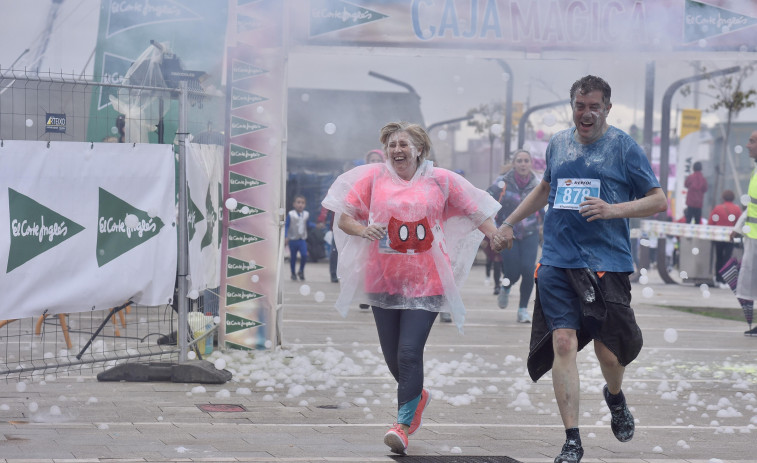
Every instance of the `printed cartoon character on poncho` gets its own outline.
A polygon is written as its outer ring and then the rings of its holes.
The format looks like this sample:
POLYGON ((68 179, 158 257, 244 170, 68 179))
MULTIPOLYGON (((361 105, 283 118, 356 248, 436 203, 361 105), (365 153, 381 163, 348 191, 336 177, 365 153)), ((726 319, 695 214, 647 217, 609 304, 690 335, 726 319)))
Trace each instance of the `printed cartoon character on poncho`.
POLYGON ((409 254, 425 252, 431 249, 434 240, 434 236, 428 221, 426 217, 417 221, 402 221, 391 216, 387 229, 387 235, 388 247, 397 252, 409 254))

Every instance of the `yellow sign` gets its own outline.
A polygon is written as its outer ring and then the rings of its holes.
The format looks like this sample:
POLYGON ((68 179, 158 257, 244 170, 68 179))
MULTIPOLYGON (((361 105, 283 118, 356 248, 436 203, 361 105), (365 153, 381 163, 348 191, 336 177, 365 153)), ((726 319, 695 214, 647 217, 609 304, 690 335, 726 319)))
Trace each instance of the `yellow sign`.
POLYGON ((701 119, 702 111, 698 109, 683 109, 682 112, 681 121, 680 138, 683 138, 689 134, 700 131, 701 125, 701 119))

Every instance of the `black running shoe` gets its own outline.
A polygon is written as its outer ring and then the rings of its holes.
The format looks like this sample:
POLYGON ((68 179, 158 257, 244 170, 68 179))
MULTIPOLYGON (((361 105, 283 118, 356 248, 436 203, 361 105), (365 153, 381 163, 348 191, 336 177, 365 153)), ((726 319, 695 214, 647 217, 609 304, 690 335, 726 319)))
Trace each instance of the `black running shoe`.
POLYGON ((571 440, 566 440, 565 444, 563 445, 561 453, 554 459, 554 463, 580 463, 582 457, 584 453, 583 449, 580 443, 575 440, 569 439, 571 440))
POLYGON ((621 404, 617 405, 610 405, 608 401, 610 393, 606 384, 603 389, 603 393, 606 401, 611 412, 611 428, 617 440, 624 442, 630 441, 634 437, 635 426, 634 419, 627 406, 625 398, 621 404))
POLYGON ((744 335, 747 336, 757 336, 757 327, 756 327, 754 328, 753 328, 744 332, 744 335))

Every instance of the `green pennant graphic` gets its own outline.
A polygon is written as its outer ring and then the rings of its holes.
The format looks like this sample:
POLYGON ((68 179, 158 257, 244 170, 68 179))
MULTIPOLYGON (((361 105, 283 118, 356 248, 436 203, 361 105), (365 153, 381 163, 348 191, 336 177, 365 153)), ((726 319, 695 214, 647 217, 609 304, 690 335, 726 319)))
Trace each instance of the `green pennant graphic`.
POLYGON ((263 238, 250 234, 246 233, 230 228, 229 227, 228 236, 228 249, 231 249, 250 244, 258 242, 263 240, 263 238))
POLYGON ((389 17, 388 16, 341 0, 311 0, 310 9, 310 37, 364 24, 389 17))
POLYGON ((232 193, 259 186, 265 184, 265 182, 230 171, 229 176, 229 189, 231 193, 232 193))
POLYGON ((232 109, 235 109, 254 104, 260 102, 268 100, 268 99, 250 92, 247 92, 237 88, 232 88, 232 92, 231 99, 232 109))
POLYGON ((236 19, 237 23, 237 33, 242 33, 254 30, 261 28, 265 24, 259 19, 254 17, 238 14, 236 19))
POLYGON ((229 211, 229 222, 243 218, 253 216, 264 212, 266 211, 242 203, 238 203, 237 207, 234 211, 229 211))
POLYGON ((45 252, 84 230, 82 226, 26 196, 8 187, 10 234, 10 245, 6 273, 22 265, 36 256, 45 252))
POLYGON ((201 241, 200 249, 203 249, 208 246, 212 244, 213 238, 213 234, 217 219, 216 211, 213 206, 210 189, 209 186, 206 196, 206 222, 207 224, 206 231, 201 241))
POLYGON ((263 74, 269 72, 266 70, 252 65, 252 64, 237 60, 232 61, 232 82, 233 82, 263 74))
POLYGON ((242 345, 237 343, 234 343, 229 341, 225 341, 225 344, 226 348, 235 349, 235 350, 252 351, 256 349, 250 348, 252 347, 242 345))
POLYGON ((232 116, 231 121, 231 137, 235 137, 251 133, 267 128, 266 126, 257 123, 253 121, 249 120, 236 116, 232 116))
POLYGON ((201 16, 177 2, 172 0, 152 0, 148 2, 141 0, 123 0, 118 2, 110 2, 106 36, 111 37, 119 33, 151 24, 200 20, 201 16))
POLYGON ((252 160, 264 157, 266 154, 247 148, 234 144, 230 144, 230 165, 233 165, 252 160))
MULTIPOLYGON (((250 291, 230 285, 227 285, 226 296, 226 305, 228 306, 255 299, 262 297, 264 295, 250 291)), ((227 325, 228 323, 228 314, 227 315, 227 325)))
POLYGON ((707 38, 732 32, 757 24, 756 18, 737 13, 718 7, 693 0, 686 0, 684 11, 684 43, 690 43, 707 38))
POLYGON ((256 264, 255 265, 251 265, 247 262, 227 255, 227 264, 226 268, 227 272, 227 277, 232 277, 262 269, 263 267, 256 264))
POLYGON ((160 217, 150 217, 148 213, 136 208, 102 188, 99 188, 98 230, 96 248, 96 256, 99 268, 114 259, 145 242, 158 234, 164 225, 160 217), (136 216, 136 222, 133 227, 127 226, 128 215, 136 216))
POLYGON ((250 320, 227 312, 226 317, 226 334, 230 334, 235 332, 252 328, 263 325, 260 321, 250 320))
POLYGON ((196 204, 192 201, 189 187, 187 187, 187 196, 189 200, 187 216, 187 220, 189 240, 190 242, 192 240, 195 234, 196 230, 196 224, 205 219, 205 218, 196 204))

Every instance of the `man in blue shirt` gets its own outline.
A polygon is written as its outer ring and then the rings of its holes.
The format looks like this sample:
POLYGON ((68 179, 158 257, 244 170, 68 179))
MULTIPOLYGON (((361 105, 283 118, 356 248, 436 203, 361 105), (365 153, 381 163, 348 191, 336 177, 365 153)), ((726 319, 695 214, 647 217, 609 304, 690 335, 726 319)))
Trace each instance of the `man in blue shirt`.
POLYGON ((643 339, 630 307, 630 274, 634 269, 630 247, 629 218, 646 217, 667 209, 666 198, 642 149, 629 135, 606 123, 611 106, 611 88, 602 78, 587 75, 572 85, 570 95, 575 127, 558 133, 551 139, 546 152, 547 167, 541 182, 505 220, 494 238, 494 246, 503 249, 512 247, 514 225, 545 206, 549 206, 544 220, 544 240, 542 256, 536 273, 537 293, 528 364, 529 372, 534 382, 551 368, 554 392, 566 433, 566 441, 554 463, 579 463, 583 455, 578 425, 580 380, 576 362, 577 352, 592 340, 606 383, 603 392, 612 416, 611 427, 617 439, 624 442, 633 438, 634 421, 621 390, 625 366, 637 357, 643 339))

